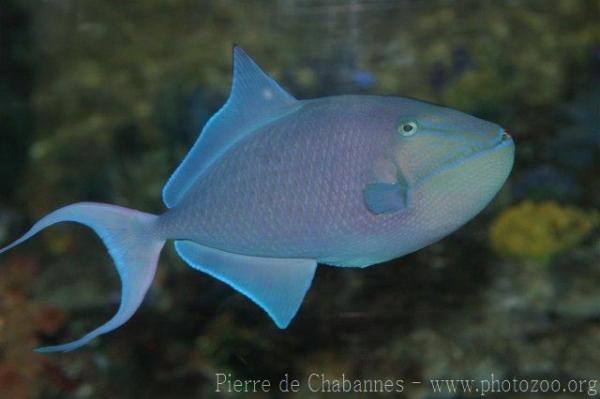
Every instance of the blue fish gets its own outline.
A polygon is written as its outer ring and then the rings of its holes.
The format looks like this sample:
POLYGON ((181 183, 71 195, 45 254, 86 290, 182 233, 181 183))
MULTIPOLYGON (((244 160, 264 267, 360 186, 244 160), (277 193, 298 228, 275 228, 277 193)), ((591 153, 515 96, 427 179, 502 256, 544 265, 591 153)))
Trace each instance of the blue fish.
POLYGON ((111 205, 96 203, 78 203, 61 208, 40 219, 25 235, 0 251, 5 252, 47 227, 64 220, 88 225, 101 237, 116 265, 122 283, 121 302, 117 313, 108 322, 72 343, 39 348, 39 352, 70 351, 124 324, 139 307, 153 279, 161 250, 167 240, 174 240, 177 253, 190 266, 232 286, 262 307, 280 328, 286 328, 298 310, 310 286, 318 263, 342 267, 365 267, 408 254, 441 239, 471 219, 491 201, 509 175, 513 163, 514 147, 512 139, 501 127, 454 110, 406 98, 350 95, 304 100, 295 99, 265 74, 241 48, 234 47, 233 83, 228 101, 205 125, 196 143, 165 185, 162 195, 167 210, 159 216, 111 205))

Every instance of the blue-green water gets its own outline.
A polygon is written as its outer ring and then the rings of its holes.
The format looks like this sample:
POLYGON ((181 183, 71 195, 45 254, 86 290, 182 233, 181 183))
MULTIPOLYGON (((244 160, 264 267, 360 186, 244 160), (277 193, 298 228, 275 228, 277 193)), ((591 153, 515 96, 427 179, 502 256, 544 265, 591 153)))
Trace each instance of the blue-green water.
POLYGON ((321 267, 296 319, 287 330, 279 330, 259 308, 227 286, 184 265, 169 248, 161 257, 158 275, 142 308, 128 324, 79 351, 45 357, 31 352, 33 347, 68 341, 104 322, 113 314, 119 299, 118 278, 102 245, 90 230, 72 224, 55 227, 0 259, 0 397, 22 398, 221 397, 228 384, 218 385, 220 372, 238 379, 267 379, 271 389, 248 397, 288 396, 278 387, 285 374, 300 381, 298 397, 327 396, 313 391, 324 379, 393 380, 393 395, 402 379, 402 398, 463 397, 467 394, 434 393, 430 379, 446 378, 474 379, 482 390, 486 379, 558 379, 569 394, 569 380, 600 380, 600 213, 600 4, 596 1, 513 1, 493 2, 449 1, 220 1, 196 3, 177 0, 127 3, 114 1, 79 2, 59 0, 35 3, 9 0, 0 13, 0 235, 2 244, 22 233, 38 217, 62 205, 85 200, 107 202, 155 213, 161 212, 160 189, 195 140, 200 128, 227 98, 231 76, 231 47, 237 42, 270 74, 299 99, 349 93, 407 96, 441 104, 499 123, 511 133, 517 145, 515 167, 506 185, 486 211, 450 237, 413 254, 367 270, 343 270, 321 267))

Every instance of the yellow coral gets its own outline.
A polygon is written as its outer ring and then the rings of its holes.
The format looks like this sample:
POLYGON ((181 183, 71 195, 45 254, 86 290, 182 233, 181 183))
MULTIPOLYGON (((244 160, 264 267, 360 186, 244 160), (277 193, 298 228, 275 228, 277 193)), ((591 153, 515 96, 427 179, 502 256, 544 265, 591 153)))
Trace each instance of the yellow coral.
POLYGON ((490 228, 490 237, 491 245, 499 254, 513 256, 524 259, 547 260, 558 253, 574 246, 589 232, 600 223, 600 214, 596 211, 586 211, 570 206, 563 206, 551 201, 539 203, 526 201, 507 209, 496 218, 490 228))

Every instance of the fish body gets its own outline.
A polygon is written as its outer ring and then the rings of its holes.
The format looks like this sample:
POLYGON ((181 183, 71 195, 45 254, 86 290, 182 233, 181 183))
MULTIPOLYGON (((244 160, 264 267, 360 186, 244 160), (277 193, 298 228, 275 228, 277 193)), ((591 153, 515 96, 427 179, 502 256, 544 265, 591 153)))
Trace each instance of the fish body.
MULTIPOLYGON (((419 102, 403 98, 368 96, 341 96, 315 100, 300 101, 279 118, 259 128, 234 146, 214 163, 193 185, 178 204, 161 217, 166 236, 189 240, 226 251, 261 257, 310 258, 326 264, 342 266, 366 266, 392 259, 434 242, 457 228, 481 210, 495 193, 495 187, 485 188, 486 181, 495 186, 497 181, 505 179, 507 170, 503 162, 510 162, 511 145, 505 145, 494 155, 457 164, 455 169, 427 171, 427 176, 415 174, 406 177, 412 188, 412 205, 403 211, 375 214, 368 209, 363 192, 369 184, 380 182, 395 183, 401 168, 402 145, 395 128, 399 108, 414 116, 423 105, 419 102)), ((480 150, 495 150, 494 146, 503 141, 503 130, 492 124, 489 133, 489 142, 473 149, 473 156, 480 150)), ((456 112, 427 104, 427 108, 439 108, 436 112, 456 112)), ((420 157, 438 156, 423 152, 420 157)), ((484 123, 473 118, 472 124, 484 123)))
POLYGON ((151 283, 160 251, 167 240, 175 240, 176 251, 189 265, 226 282, 259 304, 281 328, 286 327, 295 315, 311 283, 317 263, 346 267, 365 267, 411 253, 451 233, 481 211, 500 189, 512 167, 515 146, 502 127, 454 110, 406 98, 352 95, 297 101, 268 76, 237 46, 234 50, 234 75, 230 99, 204 128, 197 142, 162 190, 167 212, 156 216, 109 205, 86 203, 67 206, 43 218, 24 236, 3 250, 13 247, 49 225, 65 220, 87 224, 101 236, 113 257, 122 280, 122 303, 117 315, 107 323, 74 343, 45 348, 41 351, 62 351, 77 348, 95 337, 120 326, 135 312, 151 283))

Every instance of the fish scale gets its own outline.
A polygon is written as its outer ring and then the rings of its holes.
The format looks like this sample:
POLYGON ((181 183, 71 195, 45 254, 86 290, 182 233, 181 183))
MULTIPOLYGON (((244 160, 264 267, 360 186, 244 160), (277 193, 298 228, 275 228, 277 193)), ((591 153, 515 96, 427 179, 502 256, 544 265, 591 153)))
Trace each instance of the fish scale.
POLYGON ((122 285, 121 305, 111 320, 74 342, 37 349, 42 352, 70 351, 124 324, 139 307, 153 279, 161 250, 167 240, 174 240, 177 254, 193 268, 225 282, 261 306, 279 328, 286 328, 300 308, 319 263, 345 267, 365 267, 413 252, 446 236, 470 220, 489 203, 507 178, 514 159, 514 143, 500 126, 444 107, 405 98, 349 95, 297 101, 268 76, 237 46, 234 50, 234 71, 231 95, 225 104, 206 124, 195 144, 165 185, 162 195, 167 210, 158 216, 116 206, 96 203, 78 203, 56 210, 38 221, 26 234, 0 252, 16 246, 52 224, 69 221, 87 224, 101 237, 115 263, 122 285))
MULTIPOLYGON (((334 245, 336 237, 349 233, 343 230, 353 208, 364 207, 359 194, 352 203, 347 192, 359 193, 366 182, 360 174, 341 173, 352 169, 363 170, 370 160, 365 158, 362 163, 356 162, 357 158, 350 150, 358 149, 360 154, 366 154, 364 143, 360 136, 349 134, 322 135, 319 131, 308 133, 294 129, 295 118, 304 116, 293 115, 279 121, 273 126, 266 127, 235 147, 214 165, 182 201, 181 208, 192 209, 186 203, 194 203, 194 208, 205 209, 196 218, 183 214, 179 207, 173 210, 176 214, 175 219, 187 221, 185 226, 178 226, 168 233, 178 236, 175 230, 182 231, 179 236, 217 248, 248 254, 277 257, 306 255, 308 250, 312 258, 329 250, 327 246, 317 247, 318 243, 334 245), (288 161, 284 167, 272 162, 254 164, 254 159, 264 159, 253 152, 279 154, 288 161), (287 236, 300 232, 306 237, 291 244, 287 236), (302 215, 295 224, 288 223, 297 211, 302 215), (281 238, 277 241, 265 241, 261 236, 274 236, 281 238), (248 241, 246 231, 255 231, 254 241, 248 241), (215 231, 219 237, 228 237, 224 242, 214 241, 215 231), (329 227, 336 230, 333 235, 327 231, 329 227), (240 184, 230 185, 231 178, 240 184), (346 149, 350 151, 336 151, 336 148, 346 149), (295 176, 294 180, 287 179, 288 175, 295 176)), ((304 109, 308 116, 327 118, 322 113, 304 109)), ((317 109, 321 106, 314 102, 311 106, 317 109)))

